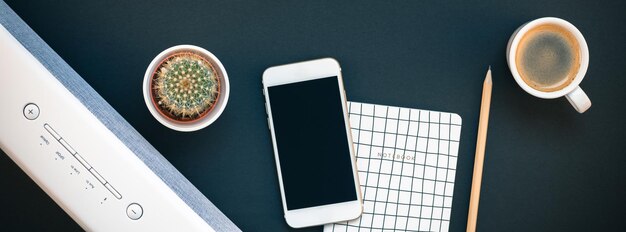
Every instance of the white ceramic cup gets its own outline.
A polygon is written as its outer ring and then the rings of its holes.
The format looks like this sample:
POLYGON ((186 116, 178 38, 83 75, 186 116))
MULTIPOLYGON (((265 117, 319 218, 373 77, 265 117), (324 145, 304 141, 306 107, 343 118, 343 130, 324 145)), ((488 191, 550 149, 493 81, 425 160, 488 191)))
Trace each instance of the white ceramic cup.
POLYGON ((581 32, 572 24, 560 18, 548 17, 544 17, 527 22, 518 28, 512 35, 509 40, 507 47, 507 63, 514 78, 521 88, 532 95, 540 98, 551 99, 565 96, 570 103, 579 113, 583 113, 591 107, 591 102, 589 98, 579 86, 587 71, 589 63, 589 53, 587 44, 581 32), (530 86, 523 80, 518 71, 515 58, 520 41, 529 30, 544 24, 554 24, 566 29, 577 39, 579 45, 580 57, 580 65, 577 73, 573 81, 566 87, 556 91, 546 92, 535 89, 530 86))
POLYGON ((225 69, 219 59, 210 52, 200 47, 192 45, 176 45, 165 50, 156 56, 149 65, 144 75, 143 88, 143 94, 145 102, 149 110, 155 119, 167 127, 174 130, 186 132, 195 131, 203 128, 213 123, 222 113, 225 108, 229 98, 230 89, 228 76, 225 69), (151 80, 156 68, 160 65, 161 61, 169 56, 181 52, 191 52, 204 57, 209 62, 213 65, 220 79, 220 93, 213 109, 201 118, 192 122, 186 122, 176 121, 161 114, 152 102, 151 89, 151 80))

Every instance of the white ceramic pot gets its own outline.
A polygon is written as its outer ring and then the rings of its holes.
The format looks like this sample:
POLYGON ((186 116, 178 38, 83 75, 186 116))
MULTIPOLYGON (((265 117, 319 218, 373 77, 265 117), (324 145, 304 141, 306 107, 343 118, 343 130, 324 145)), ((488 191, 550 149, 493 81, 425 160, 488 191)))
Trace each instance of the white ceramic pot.
POLYGON ((206 127, 214 122, 223 112, 227 104, 229 96, 230 88, 228 76, 226 71, 222 64, 217 57, 210 52, 200 47, 192 45, 178 45, 169 48, 157 55, 152 61, 145 72, 143 84, 143 94, 145 103, 153 117, 165 126, 171 129, 184 132, 189 132, 199 130, 206 127), (154 105, 151 90, 151 81, 156 70, 164 59, 174 54, 183 52, 191 52, 201 56, 213 65, 218 75, 220 84, 219 90, 220 92, 213 108, 206 114, 195 120, 189 121, 181 121, 172 119, 166 116, 154 105))

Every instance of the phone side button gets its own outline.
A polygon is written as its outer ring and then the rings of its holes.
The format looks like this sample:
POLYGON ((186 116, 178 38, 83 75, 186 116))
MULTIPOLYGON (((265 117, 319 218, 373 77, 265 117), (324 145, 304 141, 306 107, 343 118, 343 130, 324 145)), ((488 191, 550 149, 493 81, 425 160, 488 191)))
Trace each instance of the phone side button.
POLYGON ((270 121, 269 122, 269 117, 265 118, 267 119, 268 130, 272 131, 271 130, 270 121))

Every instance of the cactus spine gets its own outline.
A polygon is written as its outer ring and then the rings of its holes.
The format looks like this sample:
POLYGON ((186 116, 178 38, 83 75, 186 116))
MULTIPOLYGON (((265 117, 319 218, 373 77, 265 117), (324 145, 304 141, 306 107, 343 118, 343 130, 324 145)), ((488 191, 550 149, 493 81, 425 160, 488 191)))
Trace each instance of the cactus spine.
POLYGON ((219 95, 220 88, 218 75, 213 66, 204 58, 196 54, 188 52, 176 54, 167 58, 157 69, 152 84, 154 100, 159 109, 173 119, 183 121, 189 121, 197 119, 205 115, 212 109, 216 102, 219 95))

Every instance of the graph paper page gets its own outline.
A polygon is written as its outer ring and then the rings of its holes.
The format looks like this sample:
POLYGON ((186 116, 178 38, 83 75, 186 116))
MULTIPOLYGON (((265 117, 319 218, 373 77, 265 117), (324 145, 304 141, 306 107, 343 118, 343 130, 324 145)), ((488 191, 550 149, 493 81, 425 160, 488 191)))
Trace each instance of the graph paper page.
POLYGON ((364 209, 361 217, 351 221, 324 225, 324 232, 339 231, 448 231, 450 218, 459 143, 462 120, 457 114, 362 103, 349 102, 348 106, 353 139, 357 160, 357 166, 363 199, 364 209))

